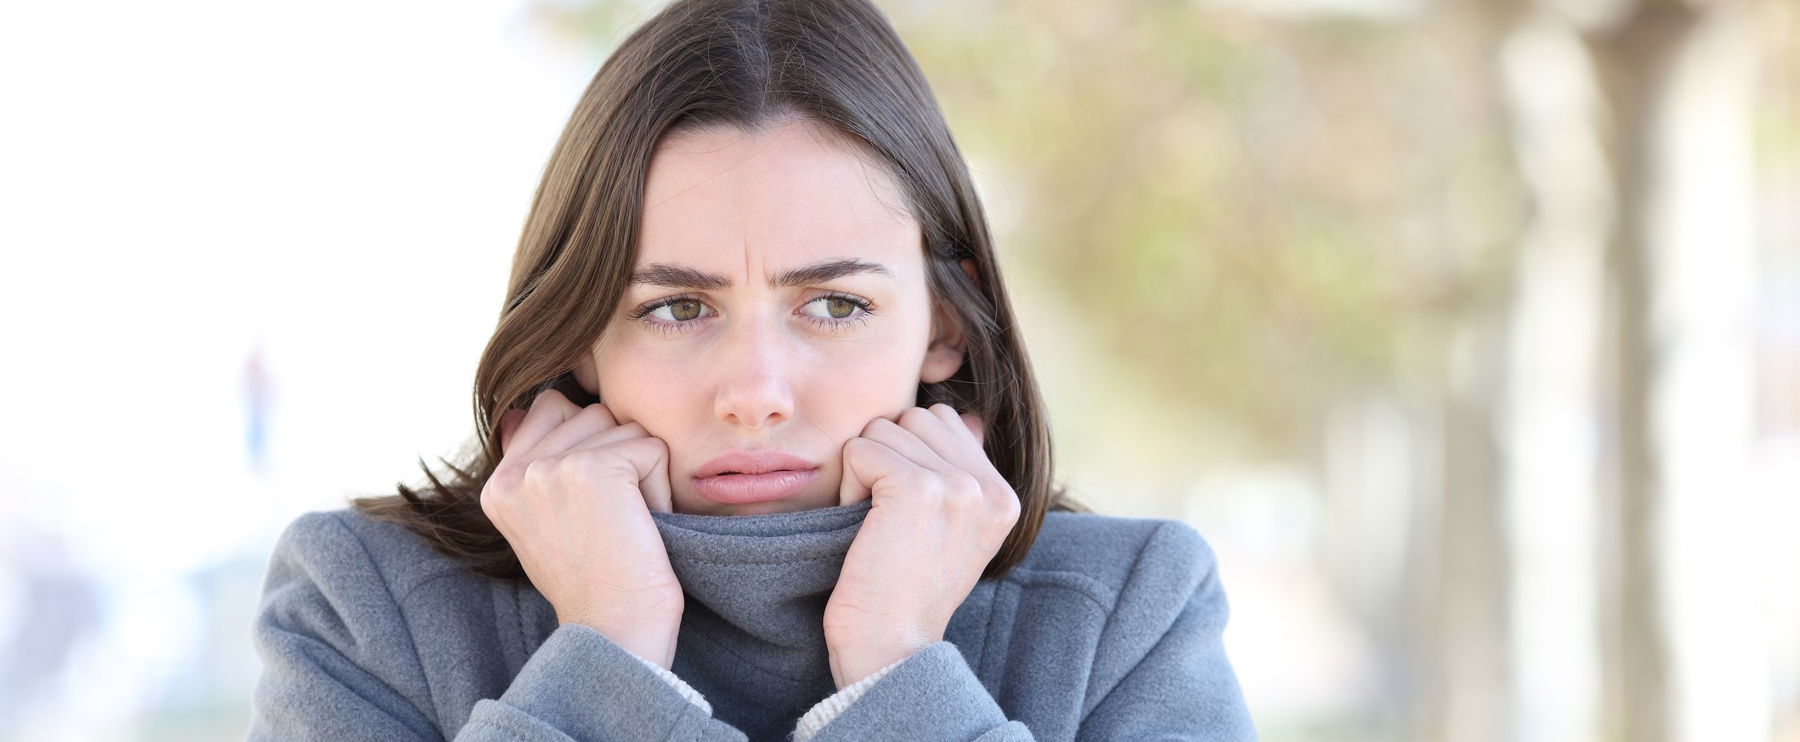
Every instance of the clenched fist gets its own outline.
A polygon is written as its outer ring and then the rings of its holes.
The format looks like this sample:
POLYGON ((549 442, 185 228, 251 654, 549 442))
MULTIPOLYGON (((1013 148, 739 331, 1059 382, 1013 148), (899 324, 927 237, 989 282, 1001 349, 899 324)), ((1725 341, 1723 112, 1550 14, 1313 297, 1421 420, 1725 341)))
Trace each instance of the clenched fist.
POLYGON ((636 422, 620 425, 602 403, 580 408, 556 390, 546 390, 534 398, 529 411, 508 410, 500 420, 502 458, 482 490, 480 507, 511 546, 530 580, 554 608, 560 625, 573 622, 590 626, 629 651, 667 669, 671 665, 685 598, 650 510, 671 511, 667 443, 650 435, 636 422))

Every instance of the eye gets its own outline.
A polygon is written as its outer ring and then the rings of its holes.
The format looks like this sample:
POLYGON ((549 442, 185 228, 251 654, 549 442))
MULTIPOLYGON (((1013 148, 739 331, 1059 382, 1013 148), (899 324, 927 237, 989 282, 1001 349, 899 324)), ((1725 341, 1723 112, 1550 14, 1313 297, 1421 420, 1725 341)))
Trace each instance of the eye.
POLYGON ((866 311, 869 307, 868 302, 855 297, 839 294, 833 294, 816 298, 808 302, 807 306, 819 305, 825 308, 826 314, 825 319, 843 320, 852 318, 860 310, 866 311))
POLYGON ((808 313, 807 318, 816 325, 829 329, 840 329, 846 327, 851 323, 866 323, 869 317, 874 314, 872 303, 862 298, 844 294, 834 293, 814 298, 805 305, 809 307, 817 305, 825 308, 826 313, 823 317, 808 313))
MULTIPOLYGON (((657 332, 666 333, 683 332, 698 325, 710 309, 699 297, 680 295, 657 300, 633 310, 627 316, 657 332)), ((820 315, 803 311, 802 315, 815 326, 830 330, 846 329, 851 323, 865 323, 874 313, 874 303, 856 296, 839 293, 832 293, 810 299, 803 307, 821 306, 826 314, 820 315)))
POLYGON ((684 323, 698 318, 704 304, 697 299, 676 297, 653 307, 647 313, 654 314, 668 309, 668 315, 658 315, 659 317, 666 316, 666 321, 684 323))
POLYGON ((665 333, 685 331, 688 325, 698 324, 697 320, 701 315, 701 311, 705 304, 700 299, 690 296, 673 296, 651 302, 632 311, 627 315, 629 319, 640 323, 656 331, 665 333))

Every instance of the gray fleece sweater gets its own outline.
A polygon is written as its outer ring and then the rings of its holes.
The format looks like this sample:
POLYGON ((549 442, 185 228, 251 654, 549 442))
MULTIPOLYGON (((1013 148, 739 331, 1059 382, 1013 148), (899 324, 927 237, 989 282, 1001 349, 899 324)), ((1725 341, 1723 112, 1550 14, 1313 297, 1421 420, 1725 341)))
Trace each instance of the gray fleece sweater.
POLYGON ((1030 740, 1255 740, 1255 731, 1220 639, 1229 611, 1213 553, 1197 531, 1178 521, 1052 512, 1027 558, 1002 579, 979 581, 938 641, 861 682, 834 693, 821 624, 825 605, 852 540, 872 502, 793 513, 729 517, 652 513, 688 599, 670 673, 579 624, 558 625, 550 604, 528 582, 487 579, 462 568, 399 525, 374 521, 348 509, 307 513, 289 525, 275 545, 252 635, 264 666, 254 694, 251 740, 422 740, 568 742, 785 740, 828 742, 875 740, 990 742, 1030 740))

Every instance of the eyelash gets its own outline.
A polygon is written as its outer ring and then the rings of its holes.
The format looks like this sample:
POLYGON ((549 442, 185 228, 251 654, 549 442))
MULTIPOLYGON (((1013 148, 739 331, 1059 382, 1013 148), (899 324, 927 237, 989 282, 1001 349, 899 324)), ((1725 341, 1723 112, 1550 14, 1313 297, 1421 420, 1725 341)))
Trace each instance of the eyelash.
MULTIPOLYGON (((660 308, 685 301, 703 302, 695 295, 678 295, 656 300, 633 310, 627 317, 658 332, 667 334, 687 331, 684 326, 698 324, 699 319, 671 322, 649 319, 648 315, 660 308)), ((864 324, 875 312, 873 303, 856 296, 833 292, 813 298, 807 304, 830 299, 842 300, 852 304, 862 311, 854 316, 840 319, 829 319, 806 314, 808 321, 821 328, 833 331, 847 329, 853 323, 864 324)))

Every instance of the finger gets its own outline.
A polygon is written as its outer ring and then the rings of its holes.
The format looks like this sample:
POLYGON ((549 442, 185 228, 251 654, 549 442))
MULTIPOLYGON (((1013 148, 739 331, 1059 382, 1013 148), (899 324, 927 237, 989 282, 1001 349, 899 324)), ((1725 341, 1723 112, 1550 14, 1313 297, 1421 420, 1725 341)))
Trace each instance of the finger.
POLYGON ((963 413, 958 416, 973 436, 978 447, 984 447, 985 443, 985 422, 977 415, 969 413, 963 413))
POLYGON ((499 422, 499 444, 503 457, 507 451, 510 438, 526 414, 524 410, 514 408, 506 411, 501 415, 499 422))
POLYGON ((854 437, 846 441, 840 452, 840 484, 838 498, 838 506, 850 505, 869 499, 872 493, 871 483, 865 483, 856 472, 852 455, 852 444, 859 439, 854 437))
POLYGON ((958 414, 955 407, 940 402, 927 408, 927 412, 931 412, 932 420, 923 420, 923 416, 909 429, 918 428, 918 436, 950 464, 969 474, 980 474, 995 467, 985 450, 981 450, 981 433, 977 427, 982 420, 973 414, 958 414))
POLYGON ((668 470, 669 460, 666 443, 658 447, 660 452, 650 473, 645 478, 640 480, 640 490, 644 496, 648 508, 655 512, 672 513, 672 488, 669 482, 668 470))
POLYGON ((850 505, 872 498, 874 485, 883 479, 918 467, 905 457, 882 443, 865 437, 856 437, 846 442, 842 454, 843 475, 840 484, 839 505, 850 505))
POLYGON ((634 421, 598 432, 568 449, 565 453, 570 454, 589 449, 605 447, 617 442, 633 438, 650 437, 640 423, 634 421))
POLYGON ((872 421, 861 436, 881 442, 912 461, 920 468, 944 474, 954 473, 958 468, 939 455, 931 444, 924 439, 925 435, 943 439, 942 431, 930 430, 941 424, 934 416, 920 408, 912 408, 902 414, 899 423, 882 418, 872 421))
POLYGON ((947 427, 957 432, 956 437, 972 441, 978 449, 983 445, 985 438, 985 424, 980 416, 970 413, 960 413, 948 404, 937 403, 927 409, 945 422, 947 427), (966 431, 968 436, 961 435, 961 431, 966 431))
POLYGON ((618 423, 604 404, 596 403, 582 408, 574 415, 549 433, 526 453, 528 460, 565 452, 604 432, 618 427, 618 423))
POLYGON ((628 475, 635 481, 648 509, 666 512, 672 511, 672 493, 668 482, 667 445, 661 439, 641 434, 641 429, 635 422, 603 432, 599 437, 612 437, 616 440, 585 443, 566 453, 572 456, 588 451, 590 455, 616 455, 625 461, 629 470, 628 475), (610 448, 605 454, 596 454, 591 450, 604 445, 610 448))
POLYGON ((615 449, 630 462, 636 473, 638 486, 648 509, 659 512, 672 512, 672 493, 668 478, 668 447, 662 439, 648 436, 641 436, 616 442, 615 449))
POLYGON ((898 425, 930 450, 937 461, 944 462, 942 471, 954 471, 979 474, 992 467, 976 440, 967 431, 965 423, 955 417, 955 410, 948 405, 939 403, 929 408, 911 408, 901 415, 898 425))
MULTIPOLYGON (((959 414, 949 405, 939 403, 928 409, 943 422, 946 431, 962 442, 945 456, 951 463, 976 476, 979 482, 992 484, 991 488, 984 485, 984 492, 997 493, 1002 491, 1014 493, 1009 485, 1002 489, 999 482, 1005 478, 999 475, 982 445, 985 438, 985 424, 980 416, 972 414, 959 414)), ((1016 492, 1010 496, 1016 501, 1016 492)))
POLYGON ((547 390, 537 395, 513 435, 511 445, 515 450, 528 451, 561 423, 579 412, 579 408, 559 392, 552 390, 547 390))

